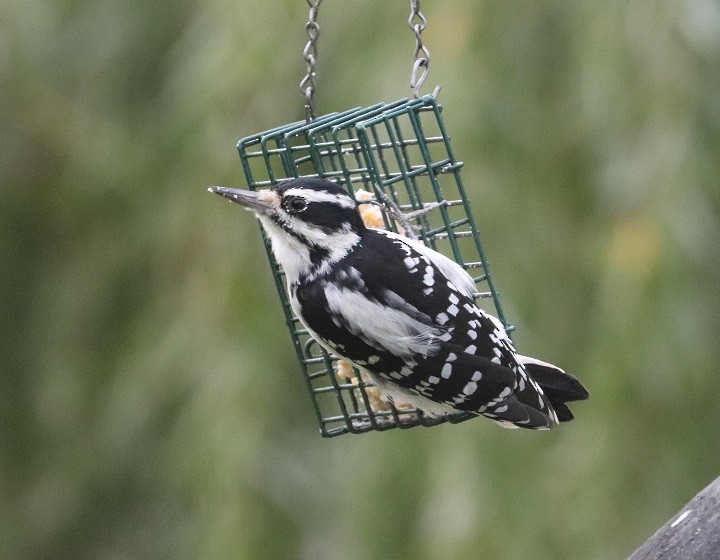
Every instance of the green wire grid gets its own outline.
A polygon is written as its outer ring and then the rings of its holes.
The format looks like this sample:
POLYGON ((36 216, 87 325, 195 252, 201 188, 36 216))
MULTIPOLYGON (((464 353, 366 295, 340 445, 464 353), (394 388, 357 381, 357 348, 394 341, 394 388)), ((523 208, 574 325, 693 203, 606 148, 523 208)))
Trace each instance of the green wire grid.
MULTIPOLYGON (((428 246, 453 258, 472 275, 477 286, 476 299, 478 305, 499 318, 509 333, 514 329, 507 321, 491 276, 460 173, 463 163, 456 160, 442 118, 442 109, 432 95, 410 100, 406 99, 325 115, 310 122, 300 121, 244 138, 237 145, 249 189, 272 187, 284 179, 299 177, 318 177, 336 182, 354 195, 360 188, 374 194, 387 229, 407 233, 407 221, 397 216, 397 209, 403 214, 425 210, 414 223, 413 233, 428 246), (383 198, 392 202, 379 204, 383 198)), ((288 326, 323 437, 331 437, 343 434, 461 422, 475 416, 466 412, 431 418, 415 408, 398 408, 391 403, 378 404, 373 384, 354 369, 351 377, 339 375, 336 370, 337 358, 329 354, 312 338, 291 309, 283 271, 272 255, 269 240, 264 237, 268 256, 288 326)))

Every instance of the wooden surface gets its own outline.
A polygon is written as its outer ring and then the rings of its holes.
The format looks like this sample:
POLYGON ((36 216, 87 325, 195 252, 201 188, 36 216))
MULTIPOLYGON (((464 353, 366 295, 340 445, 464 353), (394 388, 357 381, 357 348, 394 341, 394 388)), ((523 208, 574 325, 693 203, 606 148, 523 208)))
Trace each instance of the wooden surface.
POLYGON ((699 493, 637 550, 632 554, 629 560, 720 560, 720 476, 699 493))

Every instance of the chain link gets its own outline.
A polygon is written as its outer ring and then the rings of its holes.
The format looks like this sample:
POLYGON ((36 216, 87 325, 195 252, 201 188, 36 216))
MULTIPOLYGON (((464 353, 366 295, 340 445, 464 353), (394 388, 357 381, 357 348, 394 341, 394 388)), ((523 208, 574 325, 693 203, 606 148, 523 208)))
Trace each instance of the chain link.
POLYGON ((315 80, 316 75, 315 68, 317 57, 317 42, 320 35, 320 27, 316 20, 322 0, 305 0, 310 8, 308 19, 305 28, 309 40, 303 50, 303 57, 306 62, 307 73, 300 83, 300 90, 305 98, 305 102, 306 120, 308 123, 315 118, 315 102, 314 97, 316 85, 315 80))
POLYGON ((408 25, 415 35, 416 41, 416 45, 414 53, 414 60, 410 82, 410 86, 414 93, 415 99, 420 96, 419 90, 427 78, 430 68, 430 53, 427 47, 423 44, 422 37, 422 33, 427 24, 427 20, 420 10, 420 0, 410 0, 411 10, 408 25))
MULTIPOLYGON (((317 44, 320 34, 320 26, 317 21, 318 11, 323 0, 306 0, 309 8, 308 20, 305 26, 308 40, 303 50, 303 57, 306 62, 306 74, 300 83, 300 90, 305 98, 305 104, 306 120, 309 124, 315 117, 315 101, 314 97, 316 86, 316 73, 315 68, 317 61, 317 44)), ((423 43, 422 34, 427 24, 427 19, 420 10, 420 0, 410 0, 411 11, 408 21, 408 25, 415 35, 416 43, 410 82, 410 86, 416 98, 420 97, 420 90, 428 76, 430 68, 430 51, 423 43)), ((436 96, 439 91, 439 85, 432 94, 436 96)))

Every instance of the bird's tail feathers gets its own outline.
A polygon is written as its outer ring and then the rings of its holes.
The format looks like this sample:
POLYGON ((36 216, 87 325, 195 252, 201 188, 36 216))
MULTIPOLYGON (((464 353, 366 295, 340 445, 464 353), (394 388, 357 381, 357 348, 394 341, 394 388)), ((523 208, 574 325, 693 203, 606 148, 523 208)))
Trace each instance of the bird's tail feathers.
POLYGON ((504 400, 495 408, 482 413, 485 416, 492 419, 501 426, 507 428, 525 428, 537 430, 548 430, 557 427, 557 419, 554 418, 551 412, 546 413, 533 406, 519 400, 517 395, 513 394, 504 400))
POLYGON ((560 421, 568 421, 573 419, 573 415, 565 402, 584 400, 589 397, 589 393, 579 380, 556 366, 540 360, 524 356, 518 356, 520 362, 524 365, 527 372, 540 386, 555 410, 560 421))

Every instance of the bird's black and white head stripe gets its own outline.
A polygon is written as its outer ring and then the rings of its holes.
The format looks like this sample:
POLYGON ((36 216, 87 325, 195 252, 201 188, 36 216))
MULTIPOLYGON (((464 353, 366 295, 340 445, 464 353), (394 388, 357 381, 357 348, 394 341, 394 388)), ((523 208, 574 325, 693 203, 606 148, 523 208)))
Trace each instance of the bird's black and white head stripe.
POLYGON ((324 182, 318 185, 316 180, 299 179, 281 183, 274 192, 279 196, 279 206, 276 212, 269 214, 270 219, 276 222, 291 235, 301 235, 305 233, 308 244, 317 243, 317 236, 313 230, 319 230, 329 235, 345 231, 361 232, 364 226, 357 209, 357 204, 345 190, 329 182, 324 182))

